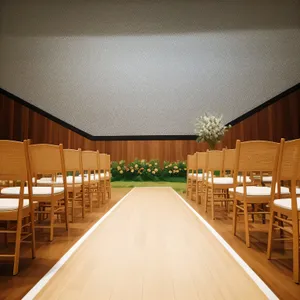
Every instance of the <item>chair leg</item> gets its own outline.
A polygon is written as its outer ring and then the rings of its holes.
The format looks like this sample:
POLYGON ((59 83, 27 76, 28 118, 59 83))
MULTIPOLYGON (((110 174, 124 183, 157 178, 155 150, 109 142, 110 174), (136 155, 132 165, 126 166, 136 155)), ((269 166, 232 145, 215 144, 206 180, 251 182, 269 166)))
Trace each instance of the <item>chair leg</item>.
POLYGON ((199 198, 198 192, 200 191, 198 191, 199 185, 198 187, 199 182, 197 181, 196 180, 195 193, 195 200, 196 204, 198 204, 199 198))
POLYGON ((227 206, 227 212, 229 215, 230 211, 230 204, 231 204, 229 191, 227 188, 226 192, 227 206))
MULTIPOLYGON (((5 246, 8 247, 8 233, 6 233, 5 232, 4 237, 5 246)), ((6 221, 6 230, 10 229, 9 228, 9 221, 6 221)))
POLYGON ((106 198, 107 190, 106 179, 104 182, 104 192, 102 200, 102 203, 105 203, 106 202, 106 198))
POLYGON ((101 190, 101 185, 99 182, 97 185, 97 195, 98 209, 100 206, 102 196, 101 193, 102 195, 101 190))
POLYGON ((249 249, 250 247, 250 239, 249 228, 248 211, 248 207, 246 201, 244 201, 244 214, 245 230, 246 245, 249 249))
POLYGON ((199 181, 198 192, 197 197, 198 195, 198 200, 197 204, 201 204, 202 202, 202 197, 203 185, 202 181, 199 181))
POLYGON ((199 199, 199 204, 202 205, 203 197, 203 192, 204 186, 202 180, 200 183, 199 199))
POLYGON ((192 200, 193 192, 193 180, 191 180, 190 187, 189 200, 192 200))
POLYGON ((186 194, 188 200, 189 198, 189 184, 187 180, 186 187, 186 194))
POLYGON ((299 222, 298 218, 294 218, 293 223, 293 278, 295 283, 299 283, 300 278, 299 273, 299 267, 300 269, 299 262, 299 222))
POLYGON ((21 238, 22 224, 22 218, 18 218, 17 223, 16 236, 15 251, 14 262, 13 271, 13 275, 14 275, 18 274, 19 268, 20 249, 21 238))
POLYGON ((50 242, 53 241, 54 235, 54 203, 51 203, 50 214, 50 242))
POLYGON ((109 181, 108 195, 108 198, 110 201, 111 197, 111 184, 109 181))
MULTIPOLYGON (((283 229, 280 228, 280 238, 283 238, 284 237, 284 233, 283 229)), ((284 222, 280 220, 279 219, 278 224, 279 226, 284 227, 284 222)), ((280 214, 280 218, 284 218, 284 215, 282 214, 280 214)))
MULTIPOLYGON (((252 211, 256 212, 257 210, 256 204, 252 204, 251 207, 252 205, 252 211)), ((253 214, 251 216, 253 224, 255 221, 255 215, 253 214)))
MULTIPOLYGON (((68 206, 68 194, 66 194, 66 196, 64 200, 64 204, 65 208, 64 207, 65 215, 65 219, 66 231, 68 231, 69 223, 68 206)), ((75 195, 73 193, 73 199, 75 195)), ((74 206, 74 201, 73 203, 73 208, 74 206)))
POLYGON ((82 218, 86 217, 85 216, 85 196, 84 187, 82 187, 82 218))
POLYGON ((75 215, 75 202, 76 194, 74 190, 72 193, 72 196, 70 196, 69 195, 69 200, 71 200, 71 221, 69 222, 73 221, 71 222, 74 223, 75 215), (71 197, 71 199, 70 198, 71 197))
POLYGON ((236 235, 237 223, 237 201, 238 200, 234 199, 233 206, 233 234, 236 235))
POLYGON ((32 255, 33 260, 36 256, 36 247, 35 230, 35 216, 33 208, 31 208, 30 217, 30 226, 32 235, 31 236, 32 255))
POLYGON ((205 212, 207 212, 208 200, 208 191, 209 187, 207 186, 206 185, 205 192, 205 212))
POLYGON ((274 215, 275 213, 271 207, 270 217, 269 226, 268 239, 267 254, 267 258, 270 259, 271 259, 272 246, 273 238, 273 231, 274 215))
POLYGON ((212 219, 215 220, 215 209, 214 194, 214 189, 212 185, 211 190, 211 207, 212 219))
POLYGON ((88 192, 89 197, 90 207, 90 212, 92 212, 92 193, 90 189, 90 186, 88 192))

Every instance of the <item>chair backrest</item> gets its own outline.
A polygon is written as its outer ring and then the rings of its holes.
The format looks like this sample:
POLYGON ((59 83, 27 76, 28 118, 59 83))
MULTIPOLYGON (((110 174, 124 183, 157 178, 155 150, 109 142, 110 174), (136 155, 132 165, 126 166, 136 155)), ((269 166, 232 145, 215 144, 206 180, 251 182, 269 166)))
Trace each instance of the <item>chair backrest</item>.
POLYGON ((5 180, 20 181, 20 187, 18 215, 20 213, 23 206, 24 194, 24 188, 27 181, 28 187, 28 196, 25 197, 29 199, 29 205, 32 205, 32 180, 30 162, 28 152, 28 143, 26 140, 23 142, 4 140, 0 140, 0 180, 5 180))
POLYGON ((110 170, 110 156, 104 153, 99 153, 99 168, 101 172, 109 172, 110 170))
POLYGON ((291 185, 291 195, 292 209, 297 216, 297 203, 296 184, 300 177, 300 139, 285 142, 283 138, 281 141, 282 145, 279 157, 277 182, 280 184, 281 180, 290 181, 291 185))
POLYGON ((265 141, 253 141, 241 142, 237 139, 236 146, 236 154, 235 169, 239 172, 257 172, 255 171, 264 172, 272 172, 272 174, 276 174, 279 155, 280 148, 280 144, 275 142, 265 141))
POLYGON ((196 170, 201 171, 203 173, 205 173, 207 168, 207 156, 208 152, 197 152, 196 155, 196 170))
POLYGON ((224 173, 223 172, 223 171, 224 151, 214 150, 212 151, 208 151, 207 154, 207 171, 212 171, 210 172, 216 171, 220 171, 220 174, 224 173))
POLYGON ((111 162, 110 155, 108 154, 106 154, 106 162, 107 166, 106 167, 109 171, 110 173, 111 167, 111 162))
POLYGON ((63 148, 62 144, 58 145, 44 144, 33 144, 29 146, 29 154, 32 170, 32 172, 35 177, 40 174, 43 175, 48 175, 65 174, 65 166, 64 161, 63 148))
POLYGON ((104 153, 99 153, 98 160, 99 170, 102 175, 100 176, 103 176, 102 179, 106 180, 106 179, 111 177, 109 177, 110 169, 110 156, 104 153))
POLYGON ((81 167, 82 169, 81 162, 81 150, 69 149, 65 149, 63 150, 64 154, 65 168, 67 172, 71 171, 75 173, 76 172, 82 173, 81 172, 81 167))
POLYGON ((188 155, 187 158, 187 173, 194 173, 196 171, 197 165, 197 160, 196 153, 192 155, 188 155))
POLYGON ((282 149, 280 154, 278 168, 278 180, 296 181, 300 179, 300 139, 296 139, 298 140, 288 141, 284 141, 282 149))
POLYGON ((84 171, 98 171, 98 160, 99 152, 97 151, 93 151, 85 150, 87 151, 82 151, 82 167, 84 171))
POLYGON ((22 142, 5 140, 0 140, 0 180, 11 180, 15 181, 19 180, 24 182, 28 180, 28 172, 30 172, 28 157, 28 146, 27 141, 22 142))
MULTIPOLYGON (((244 178, 247 174, 251 174, 255 172, 269 172, 273 178, 277 178, 277 170, 280 151, 283 142, 279 143, 267 141, 253 141, 241 142, 237 139, 236 146, 236 151, 235 166, 234 175, 241 173, 244 178)), ((272 180, 271 186, 273 195, 275 190, 276 180, 272 180)), ((243 185, 246 189, 246 180, 243 180, 243 185)))
POLYGON ((83 173, 84 173, 88 175, 88 181, 92 180, 91 179, 91 175, 94 175, 94 178, 92 179, 100 181, 100 177, 99 162, 99 152, 98 150, 96 151, 83 151, 81 152, 82 158, 82 167, 83 173), (98 173, 98 178, 97 180, 97 176, 98 173))
POLYGON ((223 172, 230 171, 231 174, 234 170, 235 158, 235 153, 236 153, 235 149, 223 149, 224 154, 223 167, 223 172))

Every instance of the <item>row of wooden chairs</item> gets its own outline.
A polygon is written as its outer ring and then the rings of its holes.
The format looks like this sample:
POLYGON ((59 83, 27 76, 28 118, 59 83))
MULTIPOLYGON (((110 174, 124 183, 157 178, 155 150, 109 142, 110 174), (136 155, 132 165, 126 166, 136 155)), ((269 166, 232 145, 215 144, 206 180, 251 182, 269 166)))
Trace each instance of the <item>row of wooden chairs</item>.
POLYGON ((27 140, 23 142, 1 140, 0 145, 0 180, 2 184, 0 191, 0 224, 3 229, 0 232, 5 234, 5 241, 8 242, 8 234, 16 234, 14 254, 1 254, 0 258, 14 258, 13 275, 17 274, 19 262, 21 241, 31 237, 32 257, 35 258, 35 228, 48 228, 50 242, 54 237, 55 215, 58 221, 65 223, 66 230, 68 230, 69 212, 73 223, 76 219, 76 213, 78 208, 83 219, 87 209, 91 212, 96 201, 99 206, 111 198, 110 171, 110 156, 106 154, 101 154, 97 151, 85 151, 69 149, 63 149, 63 145, 35 144, 31 145, 27 140))
POLYGON ((300 140, 286 141, 282 139, 280 143, 265 141, 252 141, 244 142, 236 141, 236 149, 225 149, 218 151, 199 152, 187 157, 187 198, 196 200, 200 205, 203 201, 206 213, 210 204, 212 218, 215 219, 215 204, 221 204, 229 212, 233 206, 233 234, 236 235, 238 214, 244 216, 246 246, 250 247, 249 220, 249 214, 254 221, 254 215, 261 215, 262 221, 266 222, 266 216, 269 216, 269 225, 267 257, 271 258, 273 240, 289 240, 293 242, 293 277, 295 282, 299 284, 299 237, 300 203, 300 189, 297 185, 300 179, 300 140), (274 232, 279 230, 280 238, 274 238, 274 232), (282 236, 285 231, 291 238, 282 236))

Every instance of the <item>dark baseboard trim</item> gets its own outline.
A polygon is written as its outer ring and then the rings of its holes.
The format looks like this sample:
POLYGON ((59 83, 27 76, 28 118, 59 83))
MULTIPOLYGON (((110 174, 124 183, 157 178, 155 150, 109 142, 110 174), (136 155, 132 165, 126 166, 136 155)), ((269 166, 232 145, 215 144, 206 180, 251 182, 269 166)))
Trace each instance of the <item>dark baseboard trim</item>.
POLYGON ((294 86, 276 96, 260 105, 249 111, 237 118, 225 125, 229 125, 233 126, 242 121, 253 115, 258 112, 267 107, 271 105, 285 97, 294 92, 300 89, 300 83, 299 83, 294 86))
MULTIPOLYGON (((36 112, 70 130, 90 140, 95 141, 125 141, 152 140, 195 140, 197 136, 193 135, 156 135, 122 136, 94 136, 73 126, 58 118, 35 106, 13 94, 1 88, 0 89, 0 94, 4 95, 13 100, 36 112)), ((270 105, 292 93, 300 89, 300 82, 294 86, 290 88, 282 93, 267 101, 248 112, 237 118, 227 124, 233 126, 249 117, 265 108, 270 105)))

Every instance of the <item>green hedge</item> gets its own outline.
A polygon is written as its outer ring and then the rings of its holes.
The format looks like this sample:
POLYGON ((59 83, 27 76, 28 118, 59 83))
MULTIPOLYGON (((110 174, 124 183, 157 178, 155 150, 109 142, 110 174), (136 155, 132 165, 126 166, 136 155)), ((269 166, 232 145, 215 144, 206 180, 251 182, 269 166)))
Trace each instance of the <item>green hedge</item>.
POLYGON ((136 159, 132 162, 127 164, 124 160, 118 161, 112 161, 111 166, 112 181, 166 181, 181 182, 185 182, 186 178, 186 161, 171 162, 165 161, 164 162, 162 169, 158 160, 153 160, 147 161, 143 159, 141 160, 136 159))

